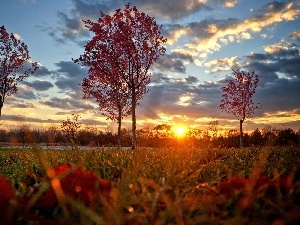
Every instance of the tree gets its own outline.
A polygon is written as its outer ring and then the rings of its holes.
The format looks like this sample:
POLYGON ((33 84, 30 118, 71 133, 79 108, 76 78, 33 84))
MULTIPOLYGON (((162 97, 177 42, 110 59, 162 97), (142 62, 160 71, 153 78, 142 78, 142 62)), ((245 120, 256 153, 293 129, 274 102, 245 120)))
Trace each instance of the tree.
POLYGON ((218 135, 218 129, 219 121, 217 120, 213 121, 211 121, 208 123, 209 127, 208 130, 209 128, 209 130, 212 134, 212 138, 215 139, 218 135))
POLYGON ((77 141, 77 135, 79 128, 80 130, 81 124, 79 121, 80 117, 78 116, 80 115, 72 114, 73 117, 72 120, 69 118, 66 119, 68 120, 63 120, 61 126, 62 131, 64 134, 68 139, 71 143, 76 143, 77 141))
POLYGON ((8 34, 4 26, 0 27, 0 116, 1 118, 1 113, 4 102, 7 97, 17 92, 17 84, 30 75, 34 74, 34 72, 38 69, 37 62, 30 61, 29 53, 27 45, 16 38, 14 34, 8 34))
POLYGON ((275 144, 275 145, 282 146, 297 146, 298 144, 298 139, 297 135, 293 129, 289 128, 288 129, 280 130, 276 139, 275 144))
POLYGON ((253 131, 250 137, 250 142, 252 145, 259 146, 263 146, 264 144, 264 139, 262 134, 258 128, 254 131, 253 131))
POLYGON ((84 94, 84 98, 88 98, 92 97, 95 98, 103 115, 112 120, 118 122, 118 147, 120 147, 121 141, 121 122, 123 117, 129 115, 131 111, 129 98, 123 94, 127 92, 126 83, 121 84, 119 80, 114 83, 106 83, 102 81, 98 75, 97 70, 91 69, 89 72, 89 78, 84 78, 82 85, 82 90, 84 94))
POLYGON ((80 62, 84 65, 90 67, 89 71, 96 70, 99 81, 104 84, 110 86, 117 85, 116 92, 121 93, 127 98, 130 98, 132 121, 132 149, 136 148, 136 107, 142 98, 148 91, 146 87, 150 82, 150 78, 149 71, 150 67, 159 57, 165 53, 165 48, 162 44, 166 43, 166 39, 161 35, 162 26, 157 25, 153 17, 148 16, 144 12, 140 13, 134 5, 132 8, 128 2, 123 11, 119 9, 111 16, 100 12, 101 16, 96 23, 89 20, 83 21, 85 26, 96 35, 86 44, 84 54, 73 62, 80 62))
POLYGON ((259 79, 257 75, 255 75, 253 71, 251 74, 244 71, 240 72, 239 70, 233 71, 235 78, 234 80, 226 80, 227 86, 222 87, 221 89, 223 92, 222 98, 220 106, 222 110, 226 112, 235 116, 239 120, 240 124, 240 147, 243 147, 242 134, 243 136, 242 126, 245 119, 250 117, 254 114, 254 110, 261 107, 260 103, 254 103, 252 98, 258 85, 259 79))

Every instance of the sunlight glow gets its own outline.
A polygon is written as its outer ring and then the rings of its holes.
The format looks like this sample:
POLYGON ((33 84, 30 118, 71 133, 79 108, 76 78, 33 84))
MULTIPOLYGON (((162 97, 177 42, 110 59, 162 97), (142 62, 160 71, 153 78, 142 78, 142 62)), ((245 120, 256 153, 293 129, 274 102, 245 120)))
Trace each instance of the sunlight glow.
POLYGON ((179 125, 178 126, 174 126, 172 129, 177 137, 184 137, 188 131, 187 127, 179 125))

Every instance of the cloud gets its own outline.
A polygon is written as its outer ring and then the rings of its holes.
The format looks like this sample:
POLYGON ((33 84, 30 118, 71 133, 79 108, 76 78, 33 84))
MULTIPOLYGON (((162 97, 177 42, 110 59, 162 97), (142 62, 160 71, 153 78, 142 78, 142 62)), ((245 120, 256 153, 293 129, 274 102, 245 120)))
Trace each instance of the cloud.
MULTIPOLYGON (((299 70, 300 61, 298 46, 292 42, 288 42, 283 40, 278 43, 268 45, 263 47, 264 53, 254 53, 241 57, 222 58, 206 62, 205 66, 211 67, 214 72, 220 72, 240 68, 250 71, 255 71, 259 76, 259 85, 253 98, 254 102, 261 102, 262 108, 255 111, 254 118, 248 119, 245 127, 251 130, 255 129, 260 118, 264 118, 266 114, 274 115, 283 111, 290 112, 299 112, 300 108, 300 102, 295 100, 300 98, 300 83, 299 70)), ((162 73, 154 73, 151 78, 152 82, 150 87, 151 91, 146 95, 138 108, 138 114, 143 118, 147 116, 153 120, 159 118, 156 122, 168 121, 173 122, 177 119, 195 125, 206 124, 208 118, 217 118, 226 124, 232 123, 237 120, 231 115, 222 113, 219 106, 222 96, 221 87, 226 85, 225 79, 232 79, 232 77, 228 76, 215 82, 211 81, 200 82, 197 77, 187 75, 183 78, 173 78, 162 73)), ((276 123, 282 127, 290 124, 287 120, 286 122, 276 123)), ((268 120, 259 125, 266 124, 272 122, 268 120)), ((232 126, 236 127, 239 125, 235 124, 232 126)))
POLYGON ((296 78, 294 77, 300 78, 300 73, 299 75, 300 67, 300 59, 299 50, 296 44, 285 41, 282 41, 278 43, 264 46, 265 53, 258 54, 254 53, 245 57, 246 63, 245 68, 251 71, 255 71, 259 74, 262 79, 263 84, 275 81, 278 77, 281 72, 285 77, 290 78, 296 78))
POLYGON ((45 67, 39 64, 38 63, 38 67, 39 67, 35 72, 33 76, 36 77, 43 77, 51 75, 51 72, 45 67))
MULTIPOLYGON (((80 38, 89 36, 88 31, 84 26, 82 20, 89 20, 96 21, 100 16, 100 10, 107 14, 112 14, 119 8, 123 9, 128 2, 127 0, 111 1, 97 1, 73 0, 72 2, 74 6, 72 10, 68 13, 60 11, 58 13, 59 22, 62 26, 53 26, 47 28, 50 36, 52 36, 57 42, 66 43, 66 40, 71 40, 81 44, 80 38)), ((186 0, 176 1, 154 0, 150 1, 146 0, 131 0, 131 6, 137 6, 138 10, 158 19, 167 20, 178 20, 198 12, 202 10, 209 11, 213 9, 213 6, 207 4, 207 0, 186 0)), ((240 0, 215 0, 214 3, 222 4, 223 6, 233 8, 240 0)))
POLYGON ((19 86, 18 89, 18 91, 13 95, 17 98, 31 100, 37 99, 37 97, 33 91, 24 86, 19 86))
POLYGON ((140 9, 140 11, 143 11, 152 16, 163 19, 170 19, 175 20, 180 19, 186 16, 197 12, 203 9, 207 10, 210 9, 205 3, 207 1, 203 0, 199 0, 197 1, 193 0, 171 1, 151 0, 153 1, 141 0, 143 1, 134 0, 132 5, 137 5, 140 9))
POLYGON ((56 80, 55 85, 60 89, 63 91, 70 90, 72 90, 78 93, 81 93, 81 83, 84 77, 87 77, 88 70, 86 67, 82 67, 79 65, 71 61, 61 61, 55 64, 58 68, 55 72, 56 76, 56 80))
POLYGON ((264 46, 264 51, 269 54, 270 54, 270 59, 273 58, 291 58, 298 57, 299 55, 299 51, 296 47, 298 46, 293 43, 291 43, 284 41, 281 42, 277 44, 273 44, 266 46, 264 46))
POLYGON ((208 62, 204 64, 207 67, 213 68, 209 70, 211 71, 209 72, 213 73, 223 71, 229 71, 227 70, 237 69, 241 67, 241 65, 238 61, 238 57, 236 55, 235 57, 227 58, 221 58, 214 60, 208 62))
POLYGON ((10 104, 10 108, 36 108, 36 105, 30 102, 23 103, 19 101, 13 104, 10 104))
POLYGON ((53 97, 48 100, 43 100, 45 101, 40 100, 39 103, 43 105, 47 106, 51 108, 58 108, 64 110, 77 110, 81 109, 88 110, 94 110, 95 108, 95 107, 83 100, 74 94, 73 95, 61 98, 55 97, 53 97))
POLYGON ((37 80, 30 82, 25 81, 21 82, 29 87, 33 88, 34 90, 41 91, 45 91, 55 86, 50 82, 48 81, 44 81, 37 80))
POLYGON ((157 82, 149 87, 151 91, 145 95, 137 109, 138 111, 138 115, 144 118, 144 115, 151 115, 151 119, 155 120, 159 117, 158 121, 169 118, 171 120, 180 115, 185 119, 190 118, 187 122, 196 124, 195 121, 200 117, 209 115, 212 117, 220 116, 221 112, 219 107, 221 96, 221 83, 207 82, 199 83, 199 80, 195 77, 189 75, 183 78, 173 78, 160 74, 156 74, 161 82, 157 82), (148 114, 144 114, 146 110, 148 114))
POLYGON ((239 3, 240 0, 221 0, 221 3, 225 6, 231 8, 232 8, 238 3, 239 3))
POLYGON ((153 66, 158 69, 162 71, 168 71, 172 72, 185 73, 186 71, 186 67, 187 63, 192 62, 194 61, 191 55, 188 54, 178 53, 175 52, 170 54, 165 54, 165 55, 160 57, 158 60, 153 66))
POLYGON ((261 102, 262 106, 261 112, 271 112, 273 113, 279 111, 291 111, 296 109, 300 110, 300 101, 295 100, 300 98, 300 79, 292 79, 280 78, 272 82, 267 84, 263 87, 258 87, 256 92, 255 97, 257 101, 261 102))
POLYGON ((21 115, 7 115, 5 114, 1 116, 1 119, 8 121, 21 122, 27 122, 34 123, 32 122, 43 123, 51 123, 49 124, 61 122, 60 120, 46 119, 42 119, 38 118, 28 117, 21 115))
POLYGON ((271 2, 265 5, 260 9, 254 11, 254 16, 243 21, 240 21, 234 18, 226 18, 218 20, 206 20, 198 22, 193 22, 186 25, 175 25, 167 26, 167 30, 166 33, 170 43, 175 44, 184 36, 192 38, 191 42, 186 44, 182 47, 178 47, 176 51, 185 52, 190 50, 195 51, 195 49, 199 53, 208 53, 212 51, 219 51, 221 47, 221 44, 226 44, 233 41, 239 42, 242 40, 251 38, 251 33, 258 33, 264 28, 280 22, 294 20, 299 17, 300 13, 299 6, 295 3, 271 2))
POLYGON ((298 41, 300 41, 300 31, 295 30, 289 34, 289 38, 290 37, 298 41))
POLYGON ((60 36, 63 38, 59 40, 65 39, 69 40, 76 41, 78 37, 88 37, 89 35, 88 31, 85 27, 85 26, 82 20, 84 18, 80 18, 80 16, 76 16, 76 12, 74 17, 72 18, 69 17, 66 13, 62 12, 58 12, 58 16, 60 21, 60 23, 65 25, 65 28, 61 28, 59 29, 60 33, 60 36))

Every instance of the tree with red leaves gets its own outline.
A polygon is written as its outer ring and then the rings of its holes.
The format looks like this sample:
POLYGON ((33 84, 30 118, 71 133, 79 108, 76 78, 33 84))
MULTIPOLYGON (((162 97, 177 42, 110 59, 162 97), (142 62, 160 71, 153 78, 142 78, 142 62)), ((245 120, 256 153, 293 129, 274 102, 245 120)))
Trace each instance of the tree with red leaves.
POLYGON ((121 144, 121 122, 124 116, 128 116, 130 114, 131 110, 130 98, 123 94, 127 91, 126 83, 120 83, 120 81, 114 82, 116 83, 106 84, 100 80, 96 70, 89 70, 89 79, 85 78, 83 80, 82 86, 82 90, 84 94, 84 98, 88 98, 92 97, 95 98, 99 106, 99 108, 103 113, 101 114, 107 117, 107 118, 118 122, 118 149, 121 144))
POLYGON ((243 147, 242 137, 243 133, 242 128, 243 123, 246 118, 250 118, 254 114, 254 110, 261 108, 260 103, 254 103, 252 99, 256 89, 258 85, 259 80, 258 76, 253 73, 255 72, 250 73, 245 71, 233 70, 235 78, 234 80, 226 80, 227 85, 221 88, 223 92, 220 108, 224 111, 235 116, 239 120, 240 124, 240 147, 243 147))
MULTIPOLYGON (((83 21, 88 29, 96 35, 86 44, 84 54, 73 62, 80 62, 85 66, 91 67, 89 71, 97 70, 97 74, 93 72, 88 75, 91 80, 91 74, 97 77, 100 83, 111 87, 111 90, 110 95, 115 95, 119 96, 121 94, 122 98, 128 98, 131 105, 132 125, 132 149, 136 148, 136 107, 142 98, 148 91, 146 87, 150 82, 149 68, 161 56, 165 53, 165 47, 163 46, 166 42, 166 38, 161 35, 162 26, 157 25, 153 17, 148 16, 144 12, 140 13, 134 5, 132 8, 128 2, 123 11, 119 9, 111 16, 100 12, 101 16, 96 23, 89 20, 83 21)), ((119 97, 114 97, 110 99, 116 99, 119 97)))
POLYGON ((29 53, 27 45, 16 38, 14 34, 8 34, 4 26, 0 27, 0 28, 0 116, 1 118, 1 113, 4 102, 7 97, 17 92, 17 84, 30 75, 34 74, 34 72, 38 69, 37 62, 30 61, 29 53))

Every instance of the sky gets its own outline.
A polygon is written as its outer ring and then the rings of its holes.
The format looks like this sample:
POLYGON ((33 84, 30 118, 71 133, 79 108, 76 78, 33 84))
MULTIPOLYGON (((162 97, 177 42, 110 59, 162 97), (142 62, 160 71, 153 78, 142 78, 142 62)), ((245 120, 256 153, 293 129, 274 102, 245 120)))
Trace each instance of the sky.
MULTIPOLYGON (((156 126, 160 124, 181 125, 204 130, 208 129, 210 122, 219 121, 219 130, 239 129, 239 122, 233 115, 224 113, 220 108, 222 96, 221 87, 226 85, 226 79, 233 79, 231 70, 254 71, 260 79, 253 101, 261 103, 261 109, 255 111, 253 117, 246 119, 243 126, 245 131, 261 130, 267 127, 282 129, 292 128, 296 131, 300 129, 300 0, 273 1, 261 0, 131 0, 131 4, 155 19, 157 23, 163 26, 162 35, 167 38, 166 53, 150 69, 151 77, 150 90, 139 103, 137 110, 137 129, 156 126)), ((31 60, 38 62, 39 68, 36 73, 19 84, 17 93, 7 98, 2 111, 1 123, 3 128, 12 128, 26 124, 33 127, 46 128, 52 126, 59 126, 64 119, 71 118, 73 114, 80 114, 82 124, 97 126, 100 129, 109 129, 116 130, 116 123, 106 119, 101 113, 94 99, 83 99, 80 83, 87 75, 87 69, 72 62, 72 58, 77 59, 84 51, 85 45, 94 35, 85 28, 82 20, 96 21, 100 16, 100 10, 107 14, 112 14, 119 8, 123 9, 128 2, 123 0, 3 0, 0 9, 0 26, 4 25, 8 33, 13 33, 28 46, 31 60)), ((123 118, 122 127, 131 127, 131 116, 123 118)))

